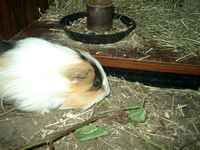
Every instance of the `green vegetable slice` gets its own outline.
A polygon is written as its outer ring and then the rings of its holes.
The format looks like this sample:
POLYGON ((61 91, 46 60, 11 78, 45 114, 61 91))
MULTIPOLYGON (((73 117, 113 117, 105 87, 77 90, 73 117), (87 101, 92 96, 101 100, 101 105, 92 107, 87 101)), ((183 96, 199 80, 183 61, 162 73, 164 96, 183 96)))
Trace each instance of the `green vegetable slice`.
POLYGON ((81 141, 85 141, 97 138, 108 134, 108 132, 105 128, 101 127, 97 127, 96 125, 92 124, 85 126, 80 128, 76 130, 74 134, 75 134, 75 137, 79 139, 81 141))
POLYGON ((135 122, 136 123, 140 123, 145 122, 146 116, 146 110, 145 112, 144 108, 141 107, 137 109, 133 109, 128 111, 128 115, 129 121, 135 122))

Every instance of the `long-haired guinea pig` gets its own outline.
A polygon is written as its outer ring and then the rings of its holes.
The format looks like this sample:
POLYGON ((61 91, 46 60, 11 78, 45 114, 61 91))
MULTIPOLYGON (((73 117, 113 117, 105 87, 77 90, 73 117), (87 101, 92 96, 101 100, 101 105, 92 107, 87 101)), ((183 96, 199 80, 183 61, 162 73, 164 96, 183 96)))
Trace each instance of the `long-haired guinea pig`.
POLYGON ((0 97, 2 101, 14 103, 17 109, 24 111, 35 111, 43 113, 57 108, 64 109, 71 109, 75 108, 86 109, 90 107, 104 98, 110 93, 110 87, 105 73, 100 63, 87 52, 75 50, 49 42, 43 39, 37 38, 26 38, 12 43, 8 42, 0 42, 0 97))

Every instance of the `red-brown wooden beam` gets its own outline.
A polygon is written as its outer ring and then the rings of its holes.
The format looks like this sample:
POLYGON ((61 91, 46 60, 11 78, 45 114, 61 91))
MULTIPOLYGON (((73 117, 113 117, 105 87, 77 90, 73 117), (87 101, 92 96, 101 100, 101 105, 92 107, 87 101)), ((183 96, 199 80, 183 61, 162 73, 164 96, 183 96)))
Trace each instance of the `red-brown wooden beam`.
POLYGON ((179 74, 192 75, 196 75, 200 76, 200 65, 183 64, 173 63, 175 64, 170 63, 166 63, 143 61, 139 61, 129 58, 125 58, 113 57, 96 55, 94 56, 101 62, 103 66, 112 68, 116 68, 134 70, 152 71, 159 72, 174 73, 179 74))

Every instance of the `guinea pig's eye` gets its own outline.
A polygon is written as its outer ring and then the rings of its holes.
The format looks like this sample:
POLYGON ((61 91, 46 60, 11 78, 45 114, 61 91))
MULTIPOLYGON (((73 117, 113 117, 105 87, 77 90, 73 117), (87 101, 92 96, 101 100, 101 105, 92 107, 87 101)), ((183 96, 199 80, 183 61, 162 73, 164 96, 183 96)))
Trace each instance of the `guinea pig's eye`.
POLYGON ((71 77, 74 79, 85 79, 87 76, 87 74, 75 73, 74 76, 71 77))
POLYGON ((74 80, 78 81, 83 80, 87 78, 88 78, 89 74, 93 71, 90 69, 87 70, 85 71, 86 70, 82 71, 81 70, 77 71, 77 70, 73 72, 71 72, 68 74, 67 75, 68 78, 73 81, 74 80))

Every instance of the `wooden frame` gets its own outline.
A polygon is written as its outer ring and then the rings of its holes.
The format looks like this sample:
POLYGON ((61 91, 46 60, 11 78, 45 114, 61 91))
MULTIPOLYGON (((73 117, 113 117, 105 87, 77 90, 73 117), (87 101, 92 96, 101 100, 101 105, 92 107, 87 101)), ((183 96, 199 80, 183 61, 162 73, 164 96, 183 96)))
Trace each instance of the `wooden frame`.
POLYGON ((45 11, 48 7, 48 0, 0 0, 0 20, 1 18, 0 27, 0 40, 4 39, 3 40, 11 38, 12 36, 28 25, 32 23, 40 16, 39 11, 39 7, 41 12, 45 11))

